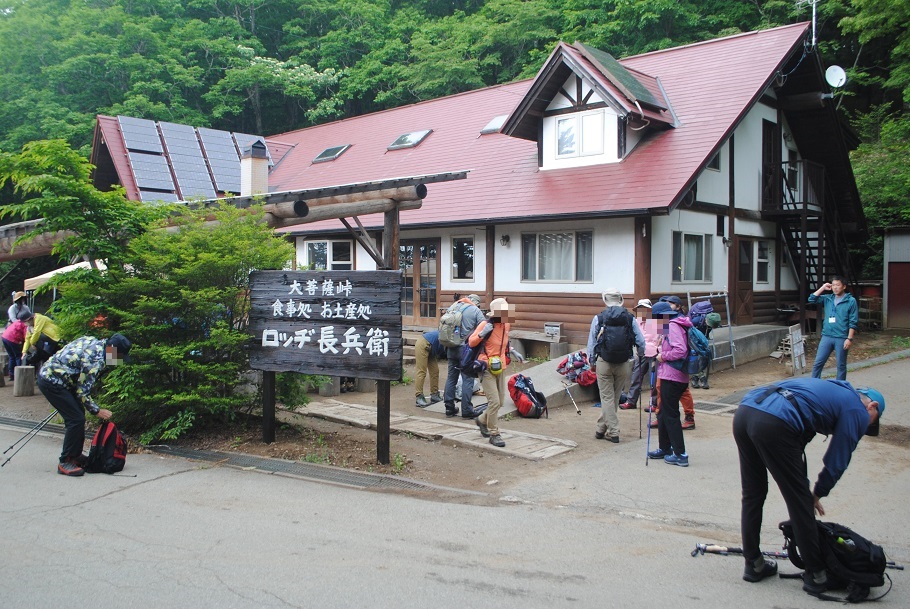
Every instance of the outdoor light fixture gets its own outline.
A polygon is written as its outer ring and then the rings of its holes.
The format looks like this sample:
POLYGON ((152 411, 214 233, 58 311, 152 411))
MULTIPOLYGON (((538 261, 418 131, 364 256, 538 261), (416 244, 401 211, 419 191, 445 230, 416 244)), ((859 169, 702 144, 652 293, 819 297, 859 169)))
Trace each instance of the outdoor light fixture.
POLYGON ((500 239, 500 244, 505 247, 509 246, 510 242, 510 235, 506 234, 503 234, 500 239))

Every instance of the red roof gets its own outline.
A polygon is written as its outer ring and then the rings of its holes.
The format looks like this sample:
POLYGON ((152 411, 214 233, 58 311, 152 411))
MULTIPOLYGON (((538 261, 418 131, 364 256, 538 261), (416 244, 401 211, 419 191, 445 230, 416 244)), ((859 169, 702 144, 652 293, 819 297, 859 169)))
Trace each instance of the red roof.
MULTIPOLYGON (((470 170, 466 180, 431 185, 421 209, 401 213, 402 226, 520 221, 587 216, 630 215, 671 208, 684 195, 698 174, 804 39, 809 24, 803 23, 713 40, 624 59, 619 62, 637 76, 646 75, 649 91, 659 79, 678 121, 677 128, 652 133, 619 163, 543 171, 538 168, 537 143, 501 134, 480 135, 480 131, 494 116, 512 113, 534 82, 530 80, 492 87, 276 135, 275 139, 295 146, 270 174, 270 191, 288 191, 414 175, 470 170), (431 128, 434 132, 415 148, 387 152, 386 147, 404 133, 431 128), (346 144, 353 146, 335 161, 313 165, 312 160, 326 148, 346 144)), ((307 231, 342 227, 334 220, 295 227, 307 231)), ((362 218, 366 225, 382 226, 382 217, 362 218)))

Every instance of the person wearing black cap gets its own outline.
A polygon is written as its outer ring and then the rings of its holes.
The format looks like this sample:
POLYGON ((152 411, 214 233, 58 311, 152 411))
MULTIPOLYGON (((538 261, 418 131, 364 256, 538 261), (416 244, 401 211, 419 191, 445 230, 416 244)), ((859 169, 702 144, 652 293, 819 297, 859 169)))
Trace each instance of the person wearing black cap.
POLYGON ((845 381, 802 378, 789 380, 751 391, 743 399, 734 417, 733 434, 739 452, 742 492, 741 528, 743 540, 743 555, 746 561, 743 580, 757 582, 778 572, 776 562, 763 557, 760 548, 760 534, 763 508, 768 489, 768 471, 776 482, 785 501, 801 556, 806 568, 803 578, 803 591, 816 596, 826 590, 827 579, 813 509, 821 516, 825 513, 819 498, 826 497, 846 470, 853 452, 863 435, 878 436, 879 422, 885 408, 884 396, 875 389, 855 387, 845 381), (804 449, 817 432, 831 437, 823 459, 823 467, 812 490, 809 485, 804 449))
POLYGON ((38 388, 64 420, 65 430, 63 445, 57 469, 58 473, 69 476, 83 476, 86 459, 82 452, 85 439, 85 410, 104 420, 110 420, 112 411, 98 407, 91 397, 91 390, 106 365, 118 365, 128 360, 131 342, 119 332, 108 339, 99 339, 89 336, 84 336, 69 343, 51 357, 40 369, 37 380, 38 388))

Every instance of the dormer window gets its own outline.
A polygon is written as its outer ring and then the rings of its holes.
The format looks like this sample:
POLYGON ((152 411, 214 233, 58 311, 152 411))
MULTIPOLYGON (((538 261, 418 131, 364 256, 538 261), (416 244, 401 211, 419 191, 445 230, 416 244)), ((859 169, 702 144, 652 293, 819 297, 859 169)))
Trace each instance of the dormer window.
POLYGON ((557 120, 557 149, 556 154, 557 158, 566 158, 604 154, 604 114, 602 110, 594 111, 567 116, 557 120))
POLYGON ((431 128, 426 130, 416 131, 404 134, 397 138, 393 143, 388 146, 387 150, 394 150, 417 147, 433 130, 431 128))

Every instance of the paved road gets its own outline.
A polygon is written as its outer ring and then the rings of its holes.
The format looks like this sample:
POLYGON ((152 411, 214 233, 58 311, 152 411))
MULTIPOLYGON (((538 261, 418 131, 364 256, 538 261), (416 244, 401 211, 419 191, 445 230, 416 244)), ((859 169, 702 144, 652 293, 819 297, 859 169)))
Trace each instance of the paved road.
MULTIPOLYGON (((95 475, 73 480, 53 473, 61 437, 40 435, 0 471, 0 604, 4 609, 56 607, 256 608, 283 607, 459 608, 646 607, 669 605, 702 609, 726 609, 737 601, 752 607, 818 607, 820 602, 805 595, 796 582, 779 579, 750 585, 740 580, 742 561, 737 557, 689 556, 696 542, 738 543, 738 468, 728 415, 699 414, 697 430, 686 434, 692 466, 685 469, 644 461, 646 440, 629 435, 586 462, 568 464, 509 489, 496 507, 437 501, 435 497, 373 492, 150 454, 131 455, 124 476, 95 475)), ((850 468, 825 503, 829 519, 847 524, 882 544, 893 561, 910 564, 910 530, 905 524, 910 492, 910 454, 906 448, 867 438, 859 445, 850 468)), ((907 402, 899 381, 910 376, 906 360, 850 373, 851 381, 871 384, 873 376, 887 396, 890 420, 905 421, 907 402)), ((764 548, 777 550, 782 540, 775 527, 786 511, 773 487, 765 511, 764 548)), ((890 570, 895 586, 882 605, 910 607, 910 573, 890 570)), ((825 445, 818 437, 807 450, 811 472, 817 472, 825 445)), ((24 431, 0 426, 0 446, 9 447, 24 431)))

